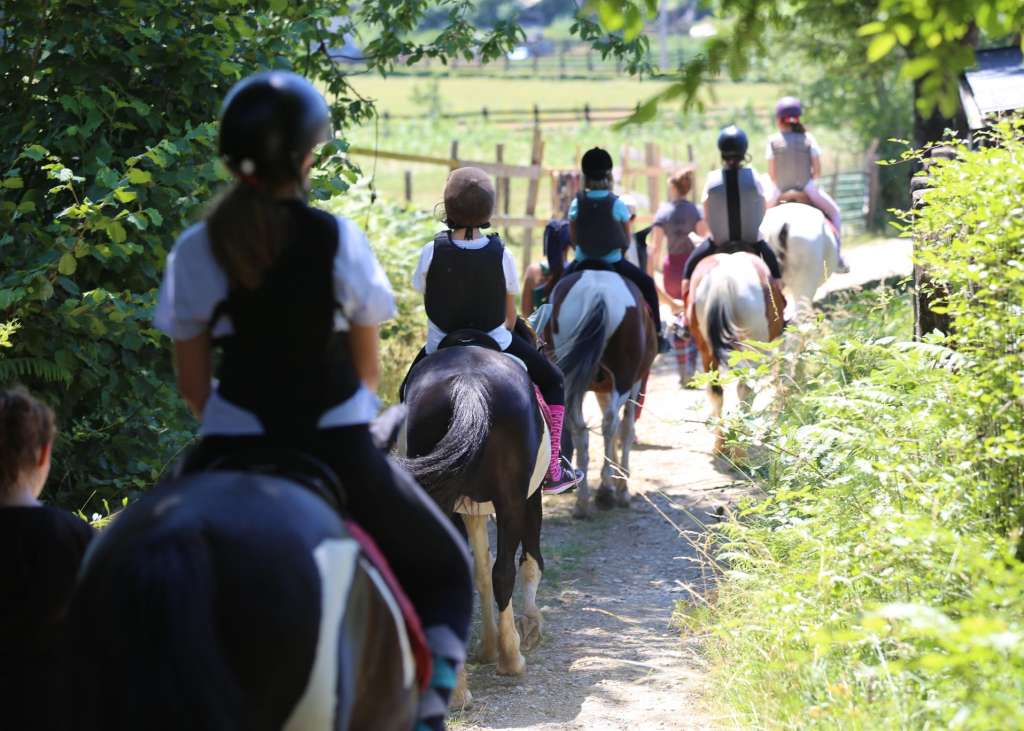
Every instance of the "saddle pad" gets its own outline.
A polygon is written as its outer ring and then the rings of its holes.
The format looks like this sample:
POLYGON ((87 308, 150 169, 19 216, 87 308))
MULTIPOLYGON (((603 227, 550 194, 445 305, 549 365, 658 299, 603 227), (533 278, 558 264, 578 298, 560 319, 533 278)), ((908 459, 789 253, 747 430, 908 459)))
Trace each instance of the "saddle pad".
POLYGON ((427 689, 432 673, 432 657, 422 625, 415 608, 391 570, 387 560, 370 535, 356 523, 348 519, 345 524, 350 535, 359 545, 363 553, 384 580, 400 609, 404 620, 413 656, 415 660, 418 685, 421 692, 427 689))

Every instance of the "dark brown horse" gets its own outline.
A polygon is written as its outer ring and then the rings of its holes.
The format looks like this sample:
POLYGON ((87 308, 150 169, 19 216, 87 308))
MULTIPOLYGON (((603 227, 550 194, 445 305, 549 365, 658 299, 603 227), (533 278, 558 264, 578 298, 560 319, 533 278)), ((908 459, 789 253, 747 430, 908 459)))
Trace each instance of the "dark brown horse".
POLYGON ((162 485, 125 509, 91 546, 84 560, 69 619, 76 638, 89 642, 74 653, 76 729, 102 731, 250 729, 254 731, 411 728, 416 718, 418 690, 409 636, 393 594, 348 527, 315 491, 313 483, 235 469, 190 475, 162 485), (118 699, 109 699, 111 688, 117 688, 118 699))
MULTIPOLYGON (((549 465, 550 439, 526 369, 510 356, 492 349, 471 345, 441 349, 420 362, 410 371, 406 393, 407 427, 399 442, 399 452, 406 455, 402 462, 440 506, 466 527, 474 556, 476 585, 481 599, 482 633, 479 657, 485 662, 497 662, 498 675, 520 675, 526 666, 520 650, 537 645, 543 627, 536 597, 544 565, 540 547, 542 513, 540 484, 549 465), (524 581, 524 611, 517 624, 511 601, 516 579, 516 553, 522 545, 521 571, 524 581), (486 522, 488 514, 495 514, 497 529, 497 556, 491 568, 486 522)), ((465 705, 469 698, 463 670, 452 706, 465 705)))
MULTIPOLYGON (((554 350, 555 358, 565 377, 566 409, 566 426, 577 454, 577 465, 586 473, 589 457, 589 437, 582 411, 583 398, 590 389, 597 394, 603 411, 602 427, 605 455, 600 484, 595 500, 600 507, 628 506, 629 455, 634 439, 636 410, 643 383, 657 353, 656 328, 639 290, 630 282, 614 272, 597 270, 576 271, 560 280, 552 292, 552 312, 545 331, 545 339, 554 350)), ((584 478, 577 490, 576 516, 585 518, 591 511, 589 482, 584 478)))

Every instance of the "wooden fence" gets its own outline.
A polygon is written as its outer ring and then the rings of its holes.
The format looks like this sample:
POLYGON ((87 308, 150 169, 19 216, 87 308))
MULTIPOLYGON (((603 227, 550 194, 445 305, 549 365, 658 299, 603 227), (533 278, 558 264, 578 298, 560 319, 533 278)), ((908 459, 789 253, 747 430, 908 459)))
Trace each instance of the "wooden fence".
MULTIPOLYGON (((544 146, 541 127, 534 127, 529 164, 515 164, 505 160, 505 145, 496 144, 494 161, 460 158, 458 141, 452 141, 447 158, 353 146, 348 151, 350 155, 372 157, 382 160, 442 166, 450 170, 465 166, 479 167, 494 177, 497 197, 492 226, 504 229, 506 241, 510 239, 509 229, 522 227, 523 233, 522 265, 524 270, 532 262, 534 229, 544 227, 551 217, 564 216, 570 202, 579 189, 579 171, 543 166, 544 146), (511 212, 510 184, 513 179, 525 180, 528 188, 522 215, 511 212), (541 180, 550 179, 551 194, 548 217, 538 215, 541 180)), ((665 196, 667 175, 682 164, 694 163, 693 145, 686 144, 686 159, 676 150, 670 159, 657 143, 647 142, 641 148, 625 147, 621 150, 617 171, 619 187, 642 197, 638 219, 641 225, 650 221, 665 196)), ((842 168, 843 159, 838 155, 832 158, 831 173, 824 175, 818 184, 837 200, 843 215, 845 226, 862 228, 877 214, 878 182, 876 140, 866 153, 852 158, 850 168, 842 168)), ((413 200, 413 176, 410 169, 404 172, 404 193, 407 203, 413 200)), ((702 181, 697 179, 691 196, 696 201, 702 181)))

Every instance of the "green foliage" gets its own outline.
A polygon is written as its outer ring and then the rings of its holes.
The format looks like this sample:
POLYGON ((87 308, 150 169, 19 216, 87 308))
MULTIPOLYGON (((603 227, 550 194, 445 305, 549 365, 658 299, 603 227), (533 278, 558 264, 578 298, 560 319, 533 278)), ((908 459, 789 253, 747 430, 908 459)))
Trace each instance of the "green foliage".
MULTIPOLYGON (((126 0, 98 5, 80 0, 58 0, 4 5, 0 61, 0 209, 6 224, 0 234, 0 323, 20 322, 16 336, 8 323, 0 334, 0 384, 21 380, 56 407, 62 428, 53 478, 59 503, 89 511, 88 500, 110 498, 112 505, 148 486, 191 437, 194 425, 175 392, 165 338, 149 325, 164 259, 175 238, 197 215, 225 179, 216 159, 216 113, 225 90, 245 74, 263 68, 291 68, 318 80, 331 101, 337 128, 365 119, 372 109, 350 86, 326 50, 344 45, 344 36, 359 27, 369 39, 364 45, 370 71, 387 71, 406 58, 467 56, 477 51, 493 59, 517 42, 522 32, 508 24, 484 33, 466 23, 470 3, 446 3, 449 24, 435 39, 423 42, 405 41, 429 4, 399 0, 348 7, 334 2, 273 0, 253 5, 231 0, 208 0, 184 4, 170 0, 126 0)), ((340 154, 345 144, 326 145, 314 191, 321 199, 344 190, 354 173, 340 154)))
POLYGON ((779 416, 754 415, 735 425, 736 438, 750 450, 747 467, 762 480, 768 496, 722 526, 720 559, 726 567, 715 608, 703 614, 683 614, 684 623, 713 632, 708 644, 724 706, 735 708, 740 725, 839 728, 1019 728, 1024 726, 1024 570, 1020 548, 1024 462, 1024 323, 1019 202, 1024 191, 1024 145, 1019 122, 1007 122, 998 130, 993 145, 932 169, 937 186, 912 222, 920 257, 951 290, 948 303, 955 334, 923 343, 910 343, 910 308, 906 297, 893 298, 887 291, 853 299, 844 310, 814 326, 810 345, 797 361, 797 376, 779 416))

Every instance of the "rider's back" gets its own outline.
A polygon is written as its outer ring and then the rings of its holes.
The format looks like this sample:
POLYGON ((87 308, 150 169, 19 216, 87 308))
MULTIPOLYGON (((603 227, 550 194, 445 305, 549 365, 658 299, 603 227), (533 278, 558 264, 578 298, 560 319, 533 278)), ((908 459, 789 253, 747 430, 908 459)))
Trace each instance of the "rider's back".
POLYGON ((791 190, 803 190, 812 178, 812 158, 821 154, 816 142, 810 133, 791 131, 781 131, 772 135, 768 143, 768 159, 775 161, 775 180, 777 188, 783 192, 791 190))
POLYGON ((730 209, 726 178, 727 170, 717 170, 710 173, 706 184, 704 200, 704 210, 711 237, 718 244, 738 241, 754 245, 759 239, 759 229, 765 210, 765 198, 761 184, 754 170, 748 167, 733 168, 736 177, 738 192, 738 230, 734 232, 730 222, 730 209))

